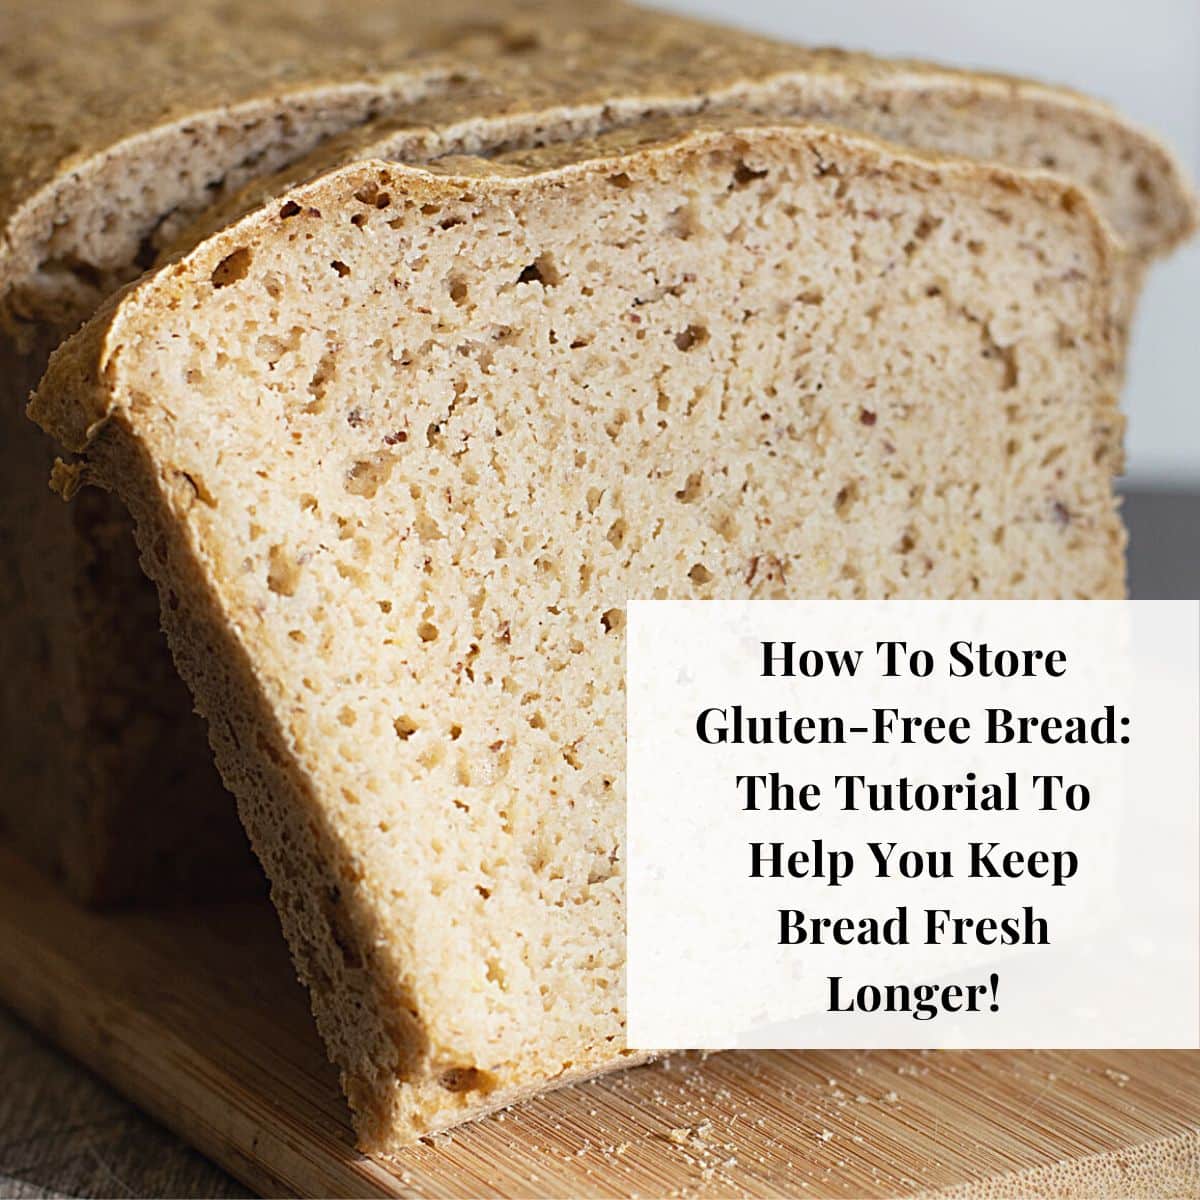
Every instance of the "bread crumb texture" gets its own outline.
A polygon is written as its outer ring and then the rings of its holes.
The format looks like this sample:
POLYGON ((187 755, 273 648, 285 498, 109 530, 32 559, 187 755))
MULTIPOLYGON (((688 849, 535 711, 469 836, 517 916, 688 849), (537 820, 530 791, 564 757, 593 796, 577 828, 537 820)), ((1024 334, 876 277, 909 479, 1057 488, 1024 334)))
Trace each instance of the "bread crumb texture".
POLYGON ((414 167, 377 162, 337 170, 249 217, 137 287, 56 356, 31 412, 70 445, 89 441, 91 464, 131 505, 147 570, 158 581, 166 625, 258 853, 366 1148, 386 1151, 545 1086, 623 1063, 624 612, 629 598, 1121 597, 1124 541, 1111 484, 1121 456, 1109 290, 1112 238, 1082 193, 1048 178, 916 157, 855 136, 742 116, 700 127, 661 119, 589 141, 414 167))

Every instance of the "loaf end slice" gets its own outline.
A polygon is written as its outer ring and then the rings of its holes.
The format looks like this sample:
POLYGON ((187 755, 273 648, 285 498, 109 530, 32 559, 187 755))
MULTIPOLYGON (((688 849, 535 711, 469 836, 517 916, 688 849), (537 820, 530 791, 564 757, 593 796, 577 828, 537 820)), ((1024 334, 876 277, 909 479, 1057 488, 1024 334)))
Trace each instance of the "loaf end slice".
POLYGON ((704 126, 659 119, 590 141, 480 159, 458 156, 417 168, 372 161, 339 169, 234 225, 128 291, 57 353, 30 412, 130 507, 178 664, 206 718, 219 765, 267 872, 288 941, 367 1149, 383 1152, 547 1086, 635 1060, 623 1047, 623 612, 629 598, 806 597, 1114 597, 1124 595, 1123 533, 1111 484, 1121 456, 1109 294, 1112 236, 1082 193, 1051 178, 920 156, 832 130, 733 115, 704 126))

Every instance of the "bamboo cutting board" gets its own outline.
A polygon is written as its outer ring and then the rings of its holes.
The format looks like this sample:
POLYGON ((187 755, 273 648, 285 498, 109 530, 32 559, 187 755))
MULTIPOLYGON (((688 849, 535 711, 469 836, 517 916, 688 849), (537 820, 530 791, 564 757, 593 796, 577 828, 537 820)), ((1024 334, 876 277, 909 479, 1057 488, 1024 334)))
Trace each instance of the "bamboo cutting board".
POLYGON ((246 1184, 263 1194, 315 1196, 897 1196, 953 1189, 954 1196, 1195 1196, 1200 1194, 1200 1052, 737 1052, 708 1057, 685 1056, 563 1090, 416 1147, 399 1160, 381 1161, 356 1154, 334 1073, 326 1063, 267 901, 103 917, 79 910, 27 867, 0 848, 0 998, 246 1184))

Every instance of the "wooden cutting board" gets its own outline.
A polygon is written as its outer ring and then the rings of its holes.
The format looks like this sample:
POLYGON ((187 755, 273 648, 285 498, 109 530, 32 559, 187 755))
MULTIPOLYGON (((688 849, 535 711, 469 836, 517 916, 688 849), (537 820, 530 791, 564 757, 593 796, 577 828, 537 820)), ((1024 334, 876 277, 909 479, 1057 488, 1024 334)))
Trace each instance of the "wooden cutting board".
POLYGON ((267 901, 98 917, 77 908, 34 872, 0 848, 0 999, 260 1194, 315 1196, 896 1196, 951 1189, 956 1196, 1200 1196, 1200 1052, 742 1052, 677 1058, 557 1092, 414 1148, 397 1161, 383 1161, 356 1154, 334 1072, 326 1062, 267 901))

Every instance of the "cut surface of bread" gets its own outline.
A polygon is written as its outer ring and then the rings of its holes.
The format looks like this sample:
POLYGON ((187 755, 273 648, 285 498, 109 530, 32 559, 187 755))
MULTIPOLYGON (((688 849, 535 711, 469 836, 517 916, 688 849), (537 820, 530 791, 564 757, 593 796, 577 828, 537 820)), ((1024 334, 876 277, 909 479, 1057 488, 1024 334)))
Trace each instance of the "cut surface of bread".
POLYGON ((418 162, 454 152, 480 154, 598 135, 654 117, 691 114, 716 115, 728 110, 832 124, 921 151, 1055 173, 1087 190, 1133 258, 1143 267, 1190 235, 1197 225, 1195 194, 1169 150, 1104 104, 1065 89, 1011 77, 959 71, 928 63, 879 59, 852 52, 791 46, 692 22, 664 25, 659 17, 608 63, 548 55, 497 70, 479 66, 455 87, 433 92, 396 113, 364 122, 326 140, 278 172, 265 172, 242 187, 228 190, 191 225, 176 224, 174 241, 160 243, 169 251, 181 251, 288 188, 345 163, 375 157, 418 162))
POLYGON ((374 161, 340 169, 256 212, 131 289, 56 353, 30 413, 83 462, 69 474, 115 489, 134 514, 144 565, 159 587, 164 622, 257 852, 366 1149, 383 1152, 544 1087, 632 1060, 623 1044, 623 612, 629 598, 798 597, 1113 597, 1123 595, 1123 536, 1111 485, 1121 454, 1110 296, 1113 238, 1083 193, 1051 178, 916 155, 829 129, 730 115, 708 123, 658 119, 598 138, 481 159, 458 155, 420 168, 374 161))
POLYGON ((207 208, 224 191, 307 152, 324 139, 436 91, 452 89, 468 77, 467 58, 492 62, 529 53, 541 40, 590 39, 611 50, 606 34, 624 9, 619 3, 540 0, 450 0, 434 5, 375 0, 340 6, 323 0, 262 0, 234 6, 222 0, 61 0, 53 4, 7 4, 0 8, 0 47, 11 68, 0 94, 0 315, 12 332, 29 320, 76 322, 110 290, 152 264, 156 242, 178 222, 207 208))

